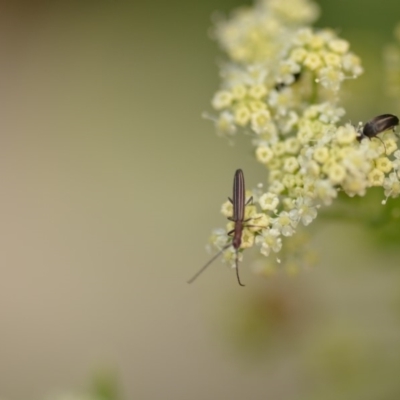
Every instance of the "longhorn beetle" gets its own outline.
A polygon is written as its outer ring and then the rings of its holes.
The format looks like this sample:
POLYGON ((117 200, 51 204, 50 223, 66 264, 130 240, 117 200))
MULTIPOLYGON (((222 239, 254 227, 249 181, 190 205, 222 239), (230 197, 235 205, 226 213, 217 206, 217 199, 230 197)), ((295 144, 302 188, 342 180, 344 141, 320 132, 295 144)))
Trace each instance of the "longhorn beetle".
POLYGON ((371 140, 374 137, 380 140, 384 146, 386 151, 386 147, 383 141, 376 135, 392 128, 394 132, 396 126, 399 125, 399 120, 397 116, 390 114, 384 114, 376 117, 369 121, 363 126, 362 131, 359 129, 358 131, 359 135, 356 139, 360 142, 363 139, 367 137, 371 140))
POLYGON ((253 218, 245 219, 245 207, 253 200, 252 196, 246 203, 245 196, 245 186, 243 170, 239 169, 235 171, 233 186, 233 199, 228 198, 233 206, 233 216, 227 218, 234 222, 234 229, 227 233, 232 237, 232 242, 226 245, 201 268, 188 282, 190 284, 214 261, 226 250, 232 245, 235 250, 236 256, 235 263, 237 280, 240 286, 244 286, 240 280, 238 268, 238 252, 242 242, 242 232, 245 227, 255 227, 257 226, 245 224, 253 218))

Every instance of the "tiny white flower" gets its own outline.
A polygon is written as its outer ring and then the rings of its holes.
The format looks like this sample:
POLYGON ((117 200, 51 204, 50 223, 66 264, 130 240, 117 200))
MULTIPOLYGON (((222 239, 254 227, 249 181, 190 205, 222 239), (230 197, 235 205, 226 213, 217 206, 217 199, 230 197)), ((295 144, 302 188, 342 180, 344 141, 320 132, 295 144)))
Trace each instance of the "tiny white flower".
POLYGON ((380 186, 383 184, 385 176, 383 172, 379 169, 375 168, 368 174, 368 180, 370 185, 373 186, 380 186))
POLYGON ((289 157, 285 159, 284 166, 283 168, 286 172, 293 173, 299 168, 299 163, 296 157, 289 157))
POLYGON ((304 65, 312 71, 314 71, 318 69, 323 65, 321 57, 315 52, 309 52, 303 62, 304 65))
POLYGON ((302 47, 298 47, 298 48, 293 49, 290 54, 290 59, 297 63, 299 63, 303 62, 303 61, 307 55, 307 51, 306 49, 302 47))
POLYGON ((397 171, 400 169, 400 150, 398 150, 393 153, 395 159, 393 160, 392 161, 393 169, 397 171))
POLYGON ((294 175, 290 174, 285 174, 282 180, 282 183, 285 187, 290 189, 296 186, 296 179, 294 175))
POLYGON ((303 225, 307 226, 316 218, 317 214, 317 208, 314 204, 312 199, 308 197, 301 197, 295 200, 295 208, 289 212, 291 218, 297 221, 302 220, 303 225))
POLYGON ((350 73, 353 77, 357 77, 363 73, 363 69, 361 65, 361 61, 360 58, 351 53, 348 53, 343 56, 342 61, 343 68, 345 71, 350 73))
POLYGON ((327 174, 332 183, 337 184, 338 184, 344 180, 346 176, 346 172, 345 168, 341 165, 337 163, 332 163, 329 168, 327 174))
POLYGON ((251 87, 248 92, 249 96, 256 99, 260 99, 264 97, 267 93, 267 89, 265 85, 263 84, 256 84, 251 87))
POLYGON ((222 204, 221 209, 221 213, 226 217, 232 217, 233 213, 233 204, 228 200, 222 204))
POLYGON ((212 101, 212 106, 217 110, 221 110, 221 109, 229 107, 231 105, 233 98, 232 93, 228 91, 218 91, 214 96, 214 97, 212 101))
POLYGON ((264 110, 253 113, 251 116, 251 126, 254 132, 258 134, 260 134, 266 131, 267 131, 270 126, 271 115, 269 111, 267 110, 264 110))
POLYGON ((334 198, 335 199, 338 195, 337 191, 330 181, 326 179, 318 179, 314 184, 315 195, 326 205, 331 205, 334 198))
POLYGON ((357 133, 354 128, 350 125, 346 125, 346 126, 339 127, 336 132, 336 139, 339 144, 344 145, 352 143, 356 140, 357 136, 357 133))
POLYGON ((284 155, 286 150, 285 145, 285 143, 281 141, 275 143, 272 148, 276 156, 280 157, 284 155))
POLYGON ((262 234, 256 237, 256 243, 261 245, 261 253, 266 256, 270 256, 269 255, 271 251, 278 252, 282 249, 282 241, 279 230, 273 229, 267 229, 262 232, 262 234))
POLYGON ((273 221, 272 223, 273 229, 275 229, 279 231, 284 236, 291 236, 294 234, 296 225, 297 225, 297 221, 293 219, 292 218, 289 213, 285 211, 281 211, 278 215, 273 221))
POLYGON ((278 194, 282 193, 285 189, 285 187, 282 183, 278 181, 274 181, 269 187, 269 191, 272 193, 278 194))
POLYGON ((324 163, 328 160, 329 156, 329 151, 327 147, 320 147, 316 148, 313 154, 313 158, 318 162, 322 164, 323 163, 324 163))
POLYGON ((237 128, 234 122, 234 117, 230 112, 226 111, 225 111, 220 114, 219 118, 215 121, 216 130, 218 135, 223 136, 233 135, 236 132, 237 128))
POLYGON ((311 28, 307 28, 309 27, 301 29, 300 29, 294 39, 294 43, 300 46, 303 46, 307 44, 312 40, 313 34, 311 28))
POLYGON ((325 42, 324 37, 317 34, 315 34, 311 39, 308 44, 308 47, 314 50, 319 50, 324 46, 325 42))
POLYGON ((264 194, 259 198, 259 202, 261 209, 265 210, 274 211, 276 210, 279 204, 279 200, 278 196, 274 193, 269 192, 264 194))
MULTIPOLYGON (((284 124, 281 125, 281 129, 283 134, 286 134, 292 131, 297 123, 299 119, 299 118, 296 112, 292 111, 289 111, 288 116, 285 121, 284 124)), ((290 150, 286 150, 290 153, 293 152, 290 150)), ((298 151, 299 150, 294 151, 297 153, 298 151)), ((300 147, 300 142, 299 145, 300 147)))
POLYGON ((339 54, 343 54, 348 52, 350 46, 348 42, 346 40, 340 39, 337 39, 329 41, 328 46, 331 50, 339 54))
MULTIPOLYGON (((292 89, 293 88, 287 87, 280 90, 272 90, 269 94, 267 100, 269 105, 277 116, 285 116, 292 112, 294 111, 290 111, 295 105, 296 99, 292 89)), ((286 124, 290 124, 292 122, 287 120, 286 124)))
POLYGON ((392 172, 389 176, 384 179, 383 188, 384 186, 385 192, 385 196, 389 197, 389 196, 394 198, 399 196, 400 192, 400 182, 398 177, 396 173, 392 172))
POLYGON ((257 160, 263 164, 268 164, 271 160, 273 158, 274 154, 270 147, 268 146, 262 145, 258 147, 256 151, 256 156, 257 160))
POLYGON ((227 231, 223 229, 214 229, 210 238, 210 241, 216 248, 221 249, 226 246, 230 239, 228 235, 227 236, 227 231))
POLYGON ((341 64, 341 57, 338 55, 332 52, 324 52, 323 55, 323 59, 327 67, 336 68, 340 68, 341 64))
POLYGON ((334 91, 338 91, 342 82, 345 78, 344 73, 340 69, 329 66, 330 67, 321 68, 318 73, 317 82, 326 88, 334 91))
POLYGON ((375 162, 376 168, 380 170, 385 173, 389 173, 392 169, 393 165, 389 158, 385 157, 381 157, 375 160, 375 162))
POLYGON ((277 81, 284 84, 289 85, 293 83, 295 79, 294 75, 300 72, 301 68, 299 64, 298 64, 292 60, 289 59, 282 62, 280 66, 279 65, 278 77, 277 81))
POLYGON ((297 154, 299 151, 301 146, 300 143, 297 138, 293 137, 290 138, 285 140, 284 145, 285 143, 285 151, 290 154, 297 154))
POLYGON ((237 100, 241 100, 246 96, 247 92, 247 90, 245 86, 240 84, 232 87, 231 90, 232 99, 237 100))
POLYGON ((235 122, 240 126, 245 126, 249 121, 251 117, 251 113, 248 107, 242 105, 235 110, 234 119, 235 117, 235 122))
POLYGON ((260 100, 251 100, 247 103, 250 110, 252 113, 256 113, 267 109, 267 106, 265 102, 260 100))

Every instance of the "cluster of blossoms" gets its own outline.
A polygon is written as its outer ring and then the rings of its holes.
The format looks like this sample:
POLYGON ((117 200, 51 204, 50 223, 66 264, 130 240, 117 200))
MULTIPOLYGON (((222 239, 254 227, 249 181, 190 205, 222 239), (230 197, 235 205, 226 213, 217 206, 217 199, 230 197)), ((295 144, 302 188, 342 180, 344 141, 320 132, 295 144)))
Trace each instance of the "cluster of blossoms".
MULTIPOLYGON (((267 192, 260 188, 248 193, 257 205, 246 206, 246 219, 253 219, 243 231, 241 249, 259 245, 261 253, 266 256, 282 251, 282 239, 292 237, 302 225, 307 226, 315 219, 321 206, 329 206, 341 190, 349 196, 364 196, 368 187, 383 186, 386 198, 400 195, 400 157, 395 134, 388 131, 379 140, 366 138, 359 140, 363 125, 356 127, 348 123, 339 123, 346 111, 338 105, 339 92, 345 78, 357 78, 363 71, 358 57, 349 51, 349 43, 338 37, 333 30, 315 30, 308 26, 318 15, 318 8, 308 0, 260 0, 254 7, 237 11, 230 19, 217 21, 215 36, 230 59, 221 67, 222 86, 212 99, 212 106, 219 114, 213 117, 219 135, 231 137, 240 131, 250 136, 255 147, 256 159, 268 169, 267 192)), ((231 222, 225 230, 216 231, 210 239, 217 248, 225 247, 232 239, 226 235, 233 228, 231 222)), ((232 217, 232 205, 227 201, 222 207, 222 214, 232 217)), ((231 247, 223 256, 234 265, 235 251, 231 247)))

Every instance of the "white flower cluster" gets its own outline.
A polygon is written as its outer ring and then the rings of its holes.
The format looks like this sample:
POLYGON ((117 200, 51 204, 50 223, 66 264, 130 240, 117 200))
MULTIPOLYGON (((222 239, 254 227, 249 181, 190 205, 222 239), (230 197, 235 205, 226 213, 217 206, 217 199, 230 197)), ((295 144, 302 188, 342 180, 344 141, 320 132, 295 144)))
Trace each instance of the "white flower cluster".
MULTIPOLYGON (((293 236, 300 224, 306 226, 316 219, 320 206, 330 206, 340 190, 351 196, 363 196, 369 187, 380 186, 384 188, 386 198, 400 196, 399 170, 400 166, 400 151, 397 147, 396 137, 391 131, 379 136, 381 140, 360 137, 363 127, 339 123, 346 111, 337 105, 339 88, 347 77, 358 77, 363 72, 359 58, 349 51, 349 42, 339 38, 332 30, 315 30, 305 25, 313 21, 319 13, 317 7, 308 0, 259 0, 254 7, 237 11, 230 20, 218 22, 215 32, 217 40, 231 59, 221 69, 222 87, 215 95, 212 101, 213 108, 220 113, 215 119, 218 134, 231 136, 240 130, 252 135, 256 159, 268 169, 268 191, 255 190, 251 194, 263 212, 258 214, 255 206, 246 206, 246 219, 251 219, 250 226, 243 231, 241 249, 259 245, 261 253, 266 256, 281 251, 284 239, 293 236)), ((226 231, 217 233, 212 238, 212 243, 220 249, 231 240, 226 234, 234 228, 231 222, 226 231)), ((221 208, 225 216, 232 216, 232 205, 228 202, 221 208)), ((225 258, 233 264, 235 256, 234 249, 225 253, 225 258)))
POLYGON ((221 17, 217 22, 214 32, 215 36, 222 47, 232 61, 245 64, 269 62, 277 59, 282 50, 287 47, 287 41, 298 28, 315 21, 319 14, 319 10, 316 4, 309 0, 291 0, 287 1, 275 0, 260 0, 253 7, 241 8, 233 13, 230 19, 226 20, 221 17))
POLYGON ((269 141, 278 141, 278 134, 289 134, 305 106, 318 102, 328 101, 332 102, 345 79, 358 77, 362 72, 359 58, 349 51, 349 42, 339 38, 332 30, 314 30, 303 24, 314 19, 318 15, 316 6, 308 0, 288 0, 284 2, 266 0, 256 3, 254 8, 238 10, 229 21, 221 21, 217 24, 215 36, 231 60, 221 66, 222 85, 220 90, 216 92, 212 101, 212 107, 220 113, 214 119, 219 135, 232 135, 240 128, 244 128, 258 135, 263 134, 269 135, 269 141))

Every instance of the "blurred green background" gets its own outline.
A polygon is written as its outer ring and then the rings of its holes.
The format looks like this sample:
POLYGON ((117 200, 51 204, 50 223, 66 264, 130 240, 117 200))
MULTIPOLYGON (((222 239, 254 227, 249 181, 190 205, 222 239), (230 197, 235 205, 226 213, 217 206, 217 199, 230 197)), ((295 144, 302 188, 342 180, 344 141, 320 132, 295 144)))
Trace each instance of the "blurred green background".
MULTIPOLYGON (((238 287, 234 273, 218 262, 192 286, 185 281, 208 259, 204 247, 212 228, 226 225, 218 209, 230 193, 233 170, 243 168, 250 188, 263 179, 265 171, 254 162, 251 145, 242 137, 232 146, 215 136, 213 124, 201 118, 201 113, 211 109, 210 100, 219 83, 217 60, 223 57, 207 34, 214 10, 226 12, 244 3, 236 0, 125 2, 68 2, 36 0, 1 2, 0 13, 1 154, 0 295, 0 398, 6 400, 53 399, 52 393, 89 391, 93 375, 109 373, 118 387, 116 397, 123 399, 322 399, 400 399, 400 275, 397 249, 380 249, 362 226, 331 222, 318 225, 312 242, 320 254, 316 269, 293 278, 282 273, 267 279, 254 276, 249 268, 251 255, 246 254, 240 270, 247 288, 238 287)), ((353 51, 362 57, 366 73, 356 82, 349 81, 344 96, 348 120, 356 122, 384 113, 400 114, 384 95, 383 46, 392 39, 393 28, 400 19, 400 3, 395 0, 320 0, 322 11, 318 26, 329 26, 351 41, 353 51)))

